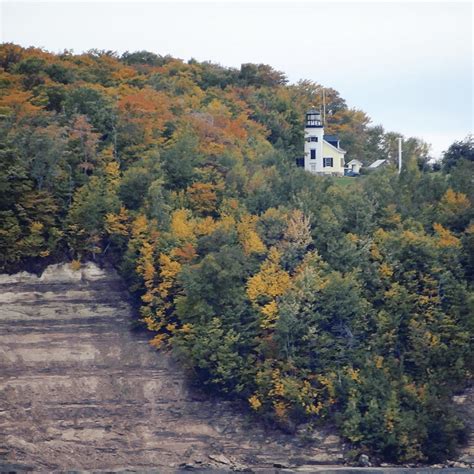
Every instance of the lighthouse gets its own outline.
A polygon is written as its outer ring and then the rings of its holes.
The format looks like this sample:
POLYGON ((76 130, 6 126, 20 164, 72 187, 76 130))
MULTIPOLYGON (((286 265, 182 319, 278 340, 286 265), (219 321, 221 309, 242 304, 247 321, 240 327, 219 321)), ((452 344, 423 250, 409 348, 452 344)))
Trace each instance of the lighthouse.
POLYGON ((335 135, 324 135, 324 125, 321 118, 321 114, 319 110, 312 108, 307 111, 305 119, 304 141, 304 169, 313 174, 321 174, 339 176, 344 175, 344 171, 345 163, 344 156, 346 152, 339 145, 339 140, 335 135))
POLYGON ((304 160, 304 166, 305 170, 314 173, 323 172, 322 165, 324 130, 320 112, 315 109, 311 109, 306 112, 305 129, 304 160))

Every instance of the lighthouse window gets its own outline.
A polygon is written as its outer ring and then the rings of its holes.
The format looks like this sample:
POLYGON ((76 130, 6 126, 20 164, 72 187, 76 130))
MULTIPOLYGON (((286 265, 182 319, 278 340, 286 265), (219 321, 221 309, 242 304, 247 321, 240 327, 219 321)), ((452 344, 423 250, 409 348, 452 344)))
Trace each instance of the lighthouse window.
POLYGON ((312 149, 311 151, 310 149, 310 158, 312 159, 316 159, 316 150, 312 149))
POLYGON ((314 136, 311 136, 310 139, 311 142, 318 142, 318 137, 314 136))
POLYGON ((323 161, 323 166, 326 167, 333 167, 333 158, 331 157, 329 158, 324 158, 323 161))
POLYGON ((307 114, 306 117, 306 125, 309 127, 317 127, 321 125, 320 119, 320 115, 318 114, 307 114))

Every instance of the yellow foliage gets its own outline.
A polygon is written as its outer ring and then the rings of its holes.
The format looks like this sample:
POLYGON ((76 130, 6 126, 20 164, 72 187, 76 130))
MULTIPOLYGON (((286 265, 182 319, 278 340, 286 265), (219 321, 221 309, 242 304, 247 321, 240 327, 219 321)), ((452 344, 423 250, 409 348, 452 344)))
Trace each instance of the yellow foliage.
POLYGON ((108 183, 113 187, 117 187, 120 181, 120 171, 119 164, 115 161, 106 164, 104 168, 107 178, 108 183))
POLYGON ((305 406, 305 410, 307 414, 312 415, 318 415, 320 412, 324 407, 324 406, 319 400, 316 404, 312 403, 305 406))
POLYGON ((435 231, 438 238, 438 246, 444 248, 457 248, 461 246, 460 239, 453 235, 449 230, 445 228, 439 223, 434 223, 433 227, 435 231))
POLYGON ((375 365, 377 369, 382 369, 383 365, 384 357, 382 356, 375 356, 375 365))
POLYGON ((281 379, 281 374, 279 369, 275 369, 272 373, 273 388, 269 391, 269 395, 272 396, 279 396, 281 397, 285 395, 285 392, 283 383, 281 379))
POLYGON ((153 293, 149 291, 148 291, 143 295, 141 296, 141 300, 145 303, 149 304, 150 303, 153 301, 154 297, 153 293))
POLYGON ((76 271, 80 270, 81 266, 81 264, 80 260, 75 259, 73 260, 72 260, 70 264, 70 268, 74 271, 76 271))
POLYGON ((401 286, 397 283, 393 283, 388 290, 384 293, 384 297, 387 299, 394 299, 399 297, 401 292, 401 286))
POLYGON ((219 225, 212 217, 208 216, 203 219, 199 219, 194 222, 194 233, 198 236, 202 236, 210 234, 216 230, 219 225))
POLYGON ((398 227, 401 223, 402 219, 400 214, 396 212, 396 206, 393 204, 389 204, 388 206, 384 208, 384 209, 386 216, 384 220, 385 225, 389 225, 391 227, 398 227))
POLYGON ((153 317, 152 316, 148 316, 143 318, 143 321, 146 323, 148 330, 153 331, 158 331, 162 328, 162 324, 153 317))
POLYGON ((326 375, 318 375, 317 378, 318 381, 326 390, 331 399, 335 399, 336 393, 334 382, 335 378, 336 378, 336 374, 331 372, 332 373, 330 373, 326 375))
POLYGON ((181 266, 178 262, 171 260, 171 258, 165 254, 161 253, 159 258, 160 268, 160 276, 164 279, 170 279, 175 278, 181 269, 181 266))
POLYGON ((36 234, 38 234, 42 232, 44 227, 43 223, 36 221, 35 221, 31 223, 30 227, 31 233, 36 234))
POLYGON ((376 242, 382 242, 388 239, 389 235, 390 234, 383 229, 380 228, 375 231, 374 236, 376 242))
POLYGON ((170 323, 166 325, 166 330, 170 332, 170 333, 174 332, 176 328, 176 324, 172 323, 170 323))
POLYGON ((262 405, 262 403, 256 394, 253 394, 248 400, 250 405, 253 410, 257 411, 262 405))
POLYGON ((360 369, 354 369, 350 367, 347 371, 349 376, 351 380, 358 382, 360 382, 360 369))
POLYGON ((158 349, 161 347, 168 337, 167 335, 160 333, 161 334, 157 334, 150 342, 150 345, 155 348, 158 349))
POLYGON ((394 415, 392 411, 388 410, 385 417, 385 427, 388 432, 393 432, 394 427, 395 425, 394 423, 395 419, 394 415))
POLYGON ((263 242, 258 234, 256 230, 256 225, 258 220, 257 216, 243 216, 241 222, 237 225, 237 229, 239 237, 239 240, 243 248, 245 254, 248 255, 252 253, 265 253, 266 248, 263 242))
POLYGON ((140 249, 140 256, 138 260, 138 264, 136 269, 138 274, 140 274, 143 278, 146 288, 149 289, 152 287, 155 274, 154 260, 153 253, 153 246, 148 242, 144 241, 140 249))
POLYGON ((444 195, 441 200, 441 204, 442 208, 446 209, 455 210, 462 210, 470 208, 470 202, 468 198, 465 194, 456 192, 449 188, 444 195))
POLYGON ((148 227, 148 221, 145 215, 139 214, 133 222, 132 225, 132 230, 131 228, 133 238, 137 239, 138 238, 143 238, 146 233, 147 233, 148 227))
POLYGON ((385 278, 389 278, 392 277, 394 272, 388 264, 384 262, 384 263, 381 264, 379 268, 380 275, 385 278))
POLYGON ((190 219, 189 212, 187 209, 180 209, 173 212, 171 218, 171 230, 174 236, 178 239, 188 241, 194 239, 194 228, 193 224, 190 219))
POLYGON ((118 214, 110 213, 106 215, 105 220, 105 229, 109 234, 114 235, 128 236, 128 221, 129 217, 126 208, 122 206, 118 214))
POLYGON ((353 243, 357 243, 359 241, 359 237, 355 234, 351 233, 348 233, 347 236, 348 240, 353 243))
POLYGON ((218 222, 218 227, 225 231, 229 231, 231 230, 235 227, 236 223, 236 222, 233 216, 229 215, 224 215, 218 222))
POLYGON ((290 277, 288 273, 279 266, 281 256, 278 250, 273 247, 270 251, 268 256, 261 266, 259 272, 248 280, 247 285, 247 294, 250 300, 255 303, 259 296, 277 297, 281 295, 286 291, 290 284, 290 277))
POLYGON ((189 334, 192 330, 193 327, 192 324, 188 323, 185 323, 180 329, 181 332, 185 334, 189 334))
POLYGON ((377 244, 373 243, 371 247, 370 252, 371 255, 374 260, 381 260, 382 256, 378 247, 377 244))
POLYGON ((267 329, 273 326, 276 321, 278 312, 278 306, 276 301, 272 300, 271 302, 265 305, 261 309, 261 313, 265 316, 261 324, 261 328, 267 329))
POLYGON ((425 334, 425 339, 427 343, 430 348, 435 348, 433 347, 439 346, 440 342, 440 337, 437 335, 429 331, 428 330, 425 334))
POLYGON ((161 283, 158 287, 159 294, 164 299, 168 296, 168 292, 173 285, 177 275, 181 269, 181 263, 174 261, 167 255, 162 253, 159 258, 161 283))
POLYGON ((261 312, 263 316, 261 327, 267 329, 273 327, 277 319, 278 308, 276 298, 284 293, 290 285, 290 277, 288 273, 281 268, 279 264, 281 256, 277 249, 272 248, 267 259, 262 264, 259 272, 249 279, 247 283, 247 295, 252 302, 261 312), (268 301, 262 304, 258 301, 262 297, 268 301))

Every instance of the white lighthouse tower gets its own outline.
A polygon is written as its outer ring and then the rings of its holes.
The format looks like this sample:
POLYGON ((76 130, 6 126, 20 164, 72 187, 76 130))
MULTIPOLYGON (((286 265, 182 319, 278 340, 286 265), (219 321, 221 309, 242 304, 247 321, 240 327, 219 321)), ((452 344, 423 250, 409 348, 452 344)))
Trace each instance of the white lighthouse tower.
POLYGON ((324 135, 324 127, 321 118, 321 113, 315 109, 310 109, 306 114, 304 137, 305 137, 304 148, 304 169, 309 172, 315 174, 338 176, 343 176, 345 168, 345 157, 346 151, 340 148, 338 136, 332 135, 324 135))
POLYGON ((324 130, 321 118, 321 113, 315 109, 311 109, 306 113, 305 130, 304 159, 304 169, 309 172, 314 173, 319 173, 323 172, 323 150, 324 130))

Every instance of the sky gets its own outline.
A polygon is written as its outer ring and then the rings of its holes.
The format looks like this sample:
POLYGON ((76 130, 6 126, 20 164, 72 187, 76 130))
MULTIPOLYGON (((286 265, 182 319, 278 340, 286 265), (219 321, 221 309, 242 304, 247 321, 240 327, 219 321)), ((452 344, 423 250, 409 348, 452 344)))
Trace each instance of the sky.
POLYGON ((286 1, 234 2, 223 0, 219 2, 105 1, 16 1, 0 0, 0 41, 42 47, 55 53, 69 48, 78 53, 94 48, 119 52, 147 50, 164 55, 168 54, 184 59, 209 60, 232 68, 248 62, 269 64, 276 69, 285 72, 290 82, 308 79, 338 90, 350 107, 364 110, 371 117, 373 125, 381 124, 387 130, 400 132, 406 136, 416 136, 432 144, 432 155, 437 158, 454 141, 463 139, 473 131, 473 5, 472 1, 452 2, 392 2, 286 1))

